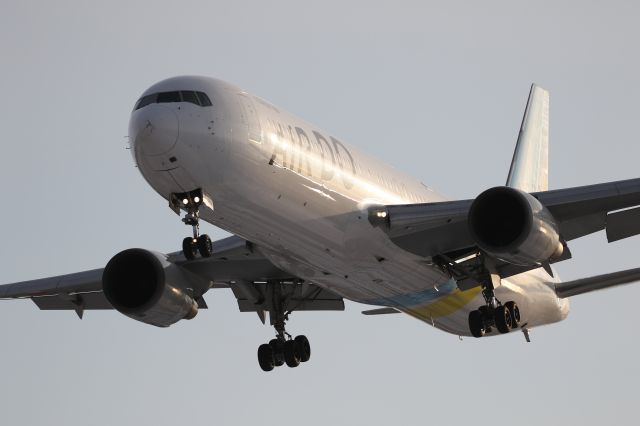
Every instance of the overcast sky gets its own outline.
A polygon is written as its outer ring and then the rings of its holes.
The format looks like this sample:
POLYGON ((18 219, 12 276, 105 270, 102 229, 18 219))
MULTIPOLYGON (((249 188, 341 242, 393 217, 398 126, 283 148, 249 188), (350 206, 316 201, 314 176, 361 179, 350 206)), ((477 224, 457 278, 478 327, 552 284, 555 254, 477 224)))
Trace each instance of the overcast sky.
MULTIPOLYGON (((0 173, 4 196, 0 202, 0 282, 11 282, 101 267, 118 251, 132 247, 174 252, 189 231, 135 170, 125 139, 130 111, 139 94, 156 81, 179 74, 209 75, 233 82, 403 170, 453 198, 472 197, 491 186, 504 184, 530 84, 536 82, 551 92, 550 187, 557 188, 638 177, 640 148, 637 126, 640 113, 639 10, 636 2, 484 1, 395 1, 384 7, 373 1, 267 1, 42 2, 3 0, 0 16, 0 119, 3 151, 0 173)), ((491 339, 459 339, 406 316, 363 317, 361 305, 348 303, 345 313, 293 313, 289 331, 309 336, 314 353, 310 362, 296 369, 280 368, 267 375, 258 368, 255 349, 274 333, 253 314, 239 313, 233 295, 224 289, 206 294, 210 309, 165 330, 146 325, 114 312, 87 312, 82 322, 71 312, 40 312, 31 301, 0 302, 0 423, 10 425, 55 424, 75 425, 190 424, 420 425, 449 423, 584 424, 636 424, 640 349, 637 316, 640 285, 575 297, 569 318, 562 323, 533 330, 531 345, 518 333, 491 339)), ((640 238, 608 245, 602 233, 570 243, 574 259, 558 266, 564 280, 639 266, 640 238)), ((217 238, 226 234, 206 224, 204 230, 217 238)))

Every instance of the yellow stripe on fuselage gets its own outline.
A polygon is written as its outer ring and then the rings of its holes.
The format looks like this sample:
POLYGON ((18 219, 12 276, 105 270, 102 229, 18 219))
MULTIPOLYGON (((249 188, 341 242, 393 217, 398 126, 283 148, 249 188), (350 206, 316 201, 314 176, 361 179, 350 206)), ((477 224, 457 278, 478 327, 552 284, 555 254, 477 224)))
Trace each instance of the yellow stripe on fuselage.
POLYGON ((453 292, 431 303, 425 305, 405 308, 398 308, 412 316, 429 322, 434 319, 450 315, 464 307, 481 292, 481 287, 475 287, 468 290, 462 291, 456 288, 453 292))

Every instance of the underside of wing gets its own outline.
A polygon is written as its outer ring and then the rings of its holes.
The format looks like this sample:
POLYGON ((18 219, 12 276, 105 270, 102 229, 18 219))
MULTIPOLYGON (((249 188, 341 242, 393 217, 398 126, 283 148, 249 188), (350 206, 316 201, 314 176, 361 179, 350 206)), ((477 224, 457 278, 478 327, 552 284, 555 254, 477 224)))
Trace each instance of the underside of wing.
MULTIPOLYGON (((610 242, 640 234, 640 178, 621 181, 534 193, 530 195, 537 200, 550 212, 557 224, 564 241, 569 241, 605 229, 610 242)), ((370 220, 374 225, 383 227, 395 243, 409 251, 424 256, 430 256, 469 247, 475 244, 468 222, 470 210, 474 199, 458 201, 402 205, 377 206, 370 208, 370 220)), ((506 197, 500 200, 496 199, 493 210, 503 210, 506 217, 510 216, 509 207, 513 205, 508 203, 506 197)))
POLYGON ((112 309, 111 305, 106 299, 102 291, 102 268, 78 273, 9 284, 0 286, 0 298, 6 299, 11 298, 31 298, 41 310, 74 310, 81 319, 85 309, 112 309))
POLYGON ((370 208, 369 217, 372 224, 385 230, 393 242, 405 250, 446 265, 458 266, 458 278, 468 275, 460 272, 475 262, 473 256, 480 253, 492 254, 503 278, 571 258, 568 241, 605 229, 609 243, 640 234, 640 179, 622 181, 528 194, 511 188, 500 187, 487 190, 496 193, 482 203, 474 203, 486 193, 473 200, 407 205, 377 206, 370 208), (526 257, 526 250, 536 253, 541 250, 536 244, 545 246, 544 238, 551 236, 557 232, 557 241, 549 246, 548 256, 543 255, 526 257), (501 235, 506 237, 505 249, 497 247, 501 235), (553 244, 561 244, 563 248, 553 251, 553 244), (508 232, 518 235, 509 241, 508 232), (527 224, 538 223, 537 227, 526 228, 527 224), (535 235, 536 230, 547 229, 540 235, 535 235), (520 225, 521 229, 509 230, 520 225))
POLYGON ((199 309, 207 308, 203 295, 212 288, 230 288, 236 297, 241 312, 256 311, 264 323, 265 312, 272 312, 276 309, 295 310, 344 310, 344 304, 341 297, 285 272, 278 268, 260 253, 259 249, 251 243, 235 236, 216 241, 213 256, 187 261, 181 251, 166 255, 141 249, 131 249, 123 251, 112 258, 105 268, 65 275, 10 284, 0 285, 0 299, 30 298, 41 310, 74 310, 81 319, 85 310, 100 309, 116 309, 130 317, 157 326, 167 326, 179 320, 192 318, 199 309))

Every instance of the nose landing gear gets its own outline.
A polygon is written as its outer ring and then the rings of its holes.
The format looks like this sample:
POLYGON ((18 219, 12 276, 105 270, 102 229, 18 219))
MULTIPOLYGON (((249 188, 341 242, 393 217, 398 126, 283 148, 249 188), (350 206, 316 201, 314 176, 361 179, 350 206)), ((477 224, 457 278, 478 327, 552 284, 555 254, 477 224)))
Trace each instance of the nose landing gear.
POLYGON ((181 207, 187 211, 185 216, 182 220, 185 225, 192 226, 193 236, 184 238, 182 243, 183 253, 186 259, 191 260, 195 259, 198 251, 202 257, 210 257, 213 252, 213 247, 211 239, 207 234, 200 235, 199 230, 199 209, 203 202, 202 190, 198 189, 190 192, 171 195, 171 206, 179 206, 177 212, 181 207))
POLYGON ((186 259, 191 260, 195 259, 198 252, 200 253, 202 257, 211 257, 213 250, 213 246, 212 242, 210 238, 207 234, 191 237, 185 237, 182 244, 183 252, 186 259))

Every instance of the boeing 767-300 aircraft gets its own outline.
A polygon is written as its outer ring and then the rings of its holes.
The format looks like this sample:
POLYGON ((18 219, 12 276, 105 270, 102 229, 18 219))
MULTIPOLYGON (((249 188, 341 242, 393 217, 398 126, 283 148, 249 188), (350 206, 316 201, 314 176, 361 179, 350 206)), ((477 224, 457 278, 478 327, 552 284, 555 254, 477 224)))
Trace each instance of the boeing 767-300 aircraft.
POLYGON ((133 319, 164 328, 183 319, 192 319, 206 304, 203 295, 212 288, 231 288, 241 312, 256 312, 264 324, 268 316, 276 337, 258 347, 258 362, 265 372, 284 364, 294 368, 311 357, 310 343, 305 336, 292 337, 284 328, 291 312, 309 310, 344 310, 343 298, 379 307, 363 313, 368 315, 403 312, 449 333, 482 337, 522 330, 528 341, 530 328, 563 320, 570 310, 567 297, 640 279, 640 268, 563 283, 556 278, 551 264, 571 258, 568 241, 605 229, 609 242, 640 234, 640 179, 548 191, 549 93, 532 85, 506 185, 487 189, 474 199, 451 201, 429 187, 356 150, 334 136, 229 83, 206 77, 182 76, 164 80, 147 89, 137 101, 130 118, 129 135, 134 161, 146 181, 193 230, 182 242, 182 251, 165 254, 134 247, 117 254, 101 269, 0 286, 0 298, 31 298, 41 310, 74 310, 80 318, 86 309, 115 309, 133 319), (198 229, 201 219, 235 235, 215 242, 198 229))

